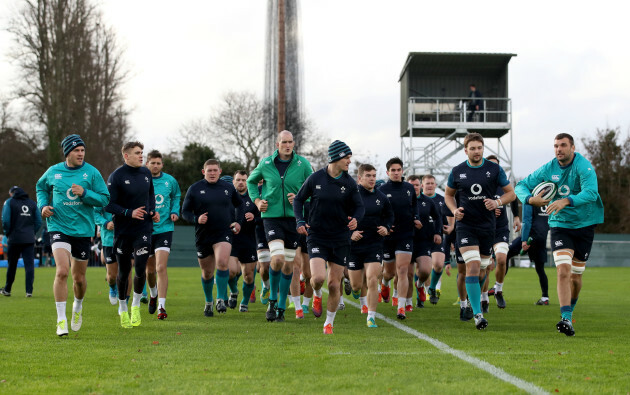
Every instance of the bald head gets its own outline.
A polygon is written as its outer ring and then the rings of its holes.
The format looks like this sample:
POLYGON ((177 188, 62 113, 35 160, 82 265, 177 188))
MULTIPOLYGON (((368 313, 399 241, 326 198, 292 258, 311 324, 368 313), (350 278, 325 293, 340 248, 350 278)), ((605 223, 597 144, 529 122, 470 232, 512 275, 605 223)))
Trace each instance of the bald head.
POLYGON ((284 130, 278 134, 278 138, 276 144, 277 149, 278 147, 278 153, 281 160, 287 160, 291 159, 293 153, 294 145, 295 145, 292 133, 290 131, 284 130))

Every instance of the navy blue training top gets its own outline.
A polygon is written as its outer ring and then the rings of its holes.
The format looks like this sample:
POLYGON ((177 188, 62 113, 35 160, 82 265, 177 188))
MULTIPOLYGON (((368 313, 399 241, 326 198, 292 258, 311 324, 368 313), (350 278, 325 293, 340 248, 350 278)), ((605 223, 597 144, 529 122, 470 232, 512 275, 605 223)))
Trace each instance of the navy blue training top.
POLYGON ((528 204, 523 204, 522 240, 525 241, 530 237, 537 240, 546 241, 549 228, 548 220, 550 215, 546 213, 547 206, 539 207, 532 206, 528 204))
POLYGON ((195 225, 195 231, 196 241, 201 241, 204 237, 231 230, 230 226, 234 219, 234 210, 236 207, 236 222, 242 225, 244 220, 243 205, 243 201, 233 185, 233 184, 220 179, 215 183, 209 183, 207 180, 203 179, 190 186, 186 194, 182 208, 182 215, 185 220, 195 225), (207 222, 204 224, 199 224, 197 218, 207 212, 207 222))
MULTIPOLYGON (((241 229, 239 233, 234 236, 234 243, 236 244, 243 240, 248 239, 251 243, 251 240, 255 240, 255 231, 256 225, 261 216, 260 212, 249 196, 246 190, 244 194, 238 194, 242 201, 243 221, 241 224, 241 229), (254 219, 251 221, 247 221, 244 217, 244 215, 249 212, 254 215, 254 219)), ((238 209, 235 208, 235 216, 238 217, 238 209)))
POLYGON ((331 247, 350 243, 350 233, 348 227, 348 217, 354 218, 358 221, 362 220, 365 210, 356 182, 345 171, 336 179, 330 176, 325 167, 310 175, 304 183, 293 201, 294 214, 298 228, 306 223, 311 227, 307 229, 310 239, 332 242, 331 247), (309 218, 305 219, 303 215, 303 208, 304 202, 311 197, 309 218))
POLYGON ((365 213, 363 217, 359 222, 356 230, 363 231, 361 240, 352 242, 352 250, 360 250, 363 248, 370 248, 379 243, 383 244, 384 237, 377 233, 377 228, 382 225, 389 231, 394 222, 394 213, 391 204, 385 195, 380 191, 375 189, 371 192, 359 184, 358 189, 365 208, 365 213))
POLYGON ((414 186, 406 181, 396 182, 389 180, 378 189, 388 197, 393 209, 395 218, 393 232, 389 237, 393 239, 398 239, 408 237, 412 237, 414 232, 414 220, 417 219, 417 201, 414 186))
POLYGON ((507 186, 509 182, 502 168, 494 162, 483 159, 482 164, 473 167, 466 161, 453 168, 448 178, 447 186, 459 192, 459 199, 457 199, 457 207, 464 207, 464 216, 462 220, 456 222, 456 227, 464 226, 473 227, 484 230, 494 230, 496 225, 496 218, 494 210, 487 210, 484 204, 484 199, 493 199, 498 188, 507 186))
POLYGON ((2 209, 2 225, 8 239, 8 244, 30 244, 35 242, 35 235, 42 224, 42 218, 35 202, 29 198, 28 194, 23 189, 18 187, 14 191, 13 196, 6 201, 2 209))
MULTIPOLYGON (((448 217, 453 217, 452 212, 448 208, 445 203, 444 197, 441 195, 436 193, 432 196, 424 195, 432 200, 436 207, 441 218, 442 225, 448 225, 448 217)), ((441 228, 439 232, 442 232, 441 228)))
POLYGON ((420 240, 433 242, 433 238, 435 234, 442 235, 442 217, 432 198, 422 194, 418 197, 417 207, 418 205, 418 217, 422 224, 423 225, 421 229, 415 229, 414 236, 414 240, 420 240))
POLYGON ((113 214, 114 230, 114 236, 127 235, 137 235, 141 233, 151 233, 153 228, 152 216, 155 210, 155 199, 152 175, 149 169, 143 166, 135 168, 124 164, 109 175, 107 185, 110 195, 110 203, 105 207, 105 211, 113 214), (132 211, 143 206, 147 213, 142 220, 132 218, 132 211))

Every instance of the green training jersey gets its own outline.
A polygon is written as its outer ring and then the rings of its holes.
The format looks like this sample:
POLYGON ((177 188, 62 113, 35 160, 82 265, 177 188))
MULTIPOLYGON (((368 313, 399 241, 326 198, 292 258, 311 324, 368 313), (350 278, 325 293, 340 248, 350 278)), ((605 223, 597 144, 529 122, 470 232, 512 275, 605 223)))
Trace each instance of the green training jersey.
POLYGON ((100 227, 100 235, 103 248, 104 247, 114 247, 114 231, 106 228, 108 222, 113 222, 113 215, 110 213, 105 211, 103 207, 95 207, 94 212, 96 224, 100 227))
POLYGON ((64 161, 50 167, 38 181, 36 185, 37 203, 40 213, 44 206, 53 206, 53 215, 46 219, 49 232, 60 232, 66 235, 76 237, 92 237, 95 233, 95 226, 94 207, 103 207, 109 203, 109 193, 106 185, 99 171, 91 165, 85 162, 82 166, 75 168, 68 167, 64 161), (73 195, 71 188, 74 183, 85 188, 82 196, 73 195))
POLYGON ((181 190, 176 180, 169 174, 162 172, 160 176, 153 178, 154 192, 156 201, 155 210, 160 214, 160 222, 153 225, 153 234, 158 234, 168 232, 174 230, 174 224, 170 217, 173 214, 180 215, 180 210, 181 190))

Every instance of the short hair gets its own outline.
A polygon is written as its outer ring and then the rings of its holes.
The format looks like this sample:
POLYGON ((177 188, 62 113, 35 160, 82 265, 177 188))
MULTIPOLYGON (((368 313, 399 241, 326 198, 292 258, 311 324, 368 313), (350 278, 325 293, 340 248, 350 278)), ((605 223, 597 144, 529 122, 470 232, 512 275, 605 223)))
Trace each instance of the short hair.
POLYGON ((387 161, 386 166, 387 171, 389 171, 390 167, 394 164, 399 164, 402 168, 403 166, 403 161, 398 157, 394 157, 387 161))
POLYGON ((144 149, 144 145, 141 142, 137 141, 131 141, 124 144, 121 150, 122 153, 125 153, 130 150, 136 147, 141 147, 139 148, 144 149))
POLYGON ((557 135, 556 135, 554 139, 555 140, 560 140, 566 138, 568 139, 571 145, 574 145, 574 140, 572 136, 570 134, 566 133, 561 133, 557 135))
POLYGON ((158 158, 163 159, 163 157, 161 153, 157 150, 151 150, 147 155, 147 161, 154 158, 158 158))
POLYGON ((498 162, 496 163, 501 163, 500 162, 499 158, 495 155, 490 155, 486 157, 486 160, 495 160, 498 162))
POLYGON ((204 170, 206 166, 213 165, 217 165, 221 170, 221 165, 219 160, 215 159, 210 159, 206 160, 203 166, 204 170))
POLYGON ((249 174, 244 170, 240 169, 241 170, 237 170, 234 174, 234 177, 238 176, 236 175, 246 176, 249 174))
POLYGON ((435 181, 435 176, 434 176, 431 174, 426 174, 422 176, 422 181, 424 181, 426 179, 434 179, 435 181))
POLYGON ((485 146, 483 137, 478 133, 468 133, 464 139, 464 147, 467 148, 468 143, 473 141, 477 141, 480 142, 485 146))
POLYGON ((476 85, 472 83, 468 86, 471 87, 475 87, 476 89, 476 85))
POLYGON ((373 165, 365 163, 362 163, 358 168, 358 176, 361 177, 366 172, 373 171, 377 170, 376 169, 373 165))
POLYGON ((276 142, 280 143, 281 141, 281 135, 284 133, 289 133, 292 137, 293 140, 294 138, 293 133, 287 130, 282 130, 284 131, 279 132, 277 136, 276 142))
POLYGON ((421 180, 420 176, 416 175, 411 175, 407 177, 407 181, 410 182, 416 180, 421 180))

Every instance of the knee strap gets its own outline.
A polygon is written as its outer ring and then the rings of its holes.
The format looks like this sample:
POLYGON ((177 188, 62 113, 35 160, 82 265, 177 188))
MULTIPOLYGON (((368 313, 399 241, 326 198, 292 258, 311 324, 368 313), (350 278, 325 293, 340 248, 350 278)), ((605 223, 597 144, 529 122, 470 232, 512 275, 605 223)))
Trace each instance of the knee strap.
POLYGON ((572 263, 572 254, 567 250, 559 250, 553 252, 554 261, 556 266, 563 264, 567 264, 571 265, 572 263))
POLYGON ((284 255, 284 251, 285 251, 283 243, 278 241, 273 241, 267 244, 269 244, 270 253, 271 257, 279 255, 284 255))
POLYGON ((466 264, 467 264, 473 261, 481 261, 481 259, 480 254, 478 250, 468 250, 470 251, 466 251, 461 254, 466 264))
POLYGON ((271 258, 270 251, 268 250, 262 250, 257 252, 258 260, 260 262, 265 263, 270 262, 271 258))

